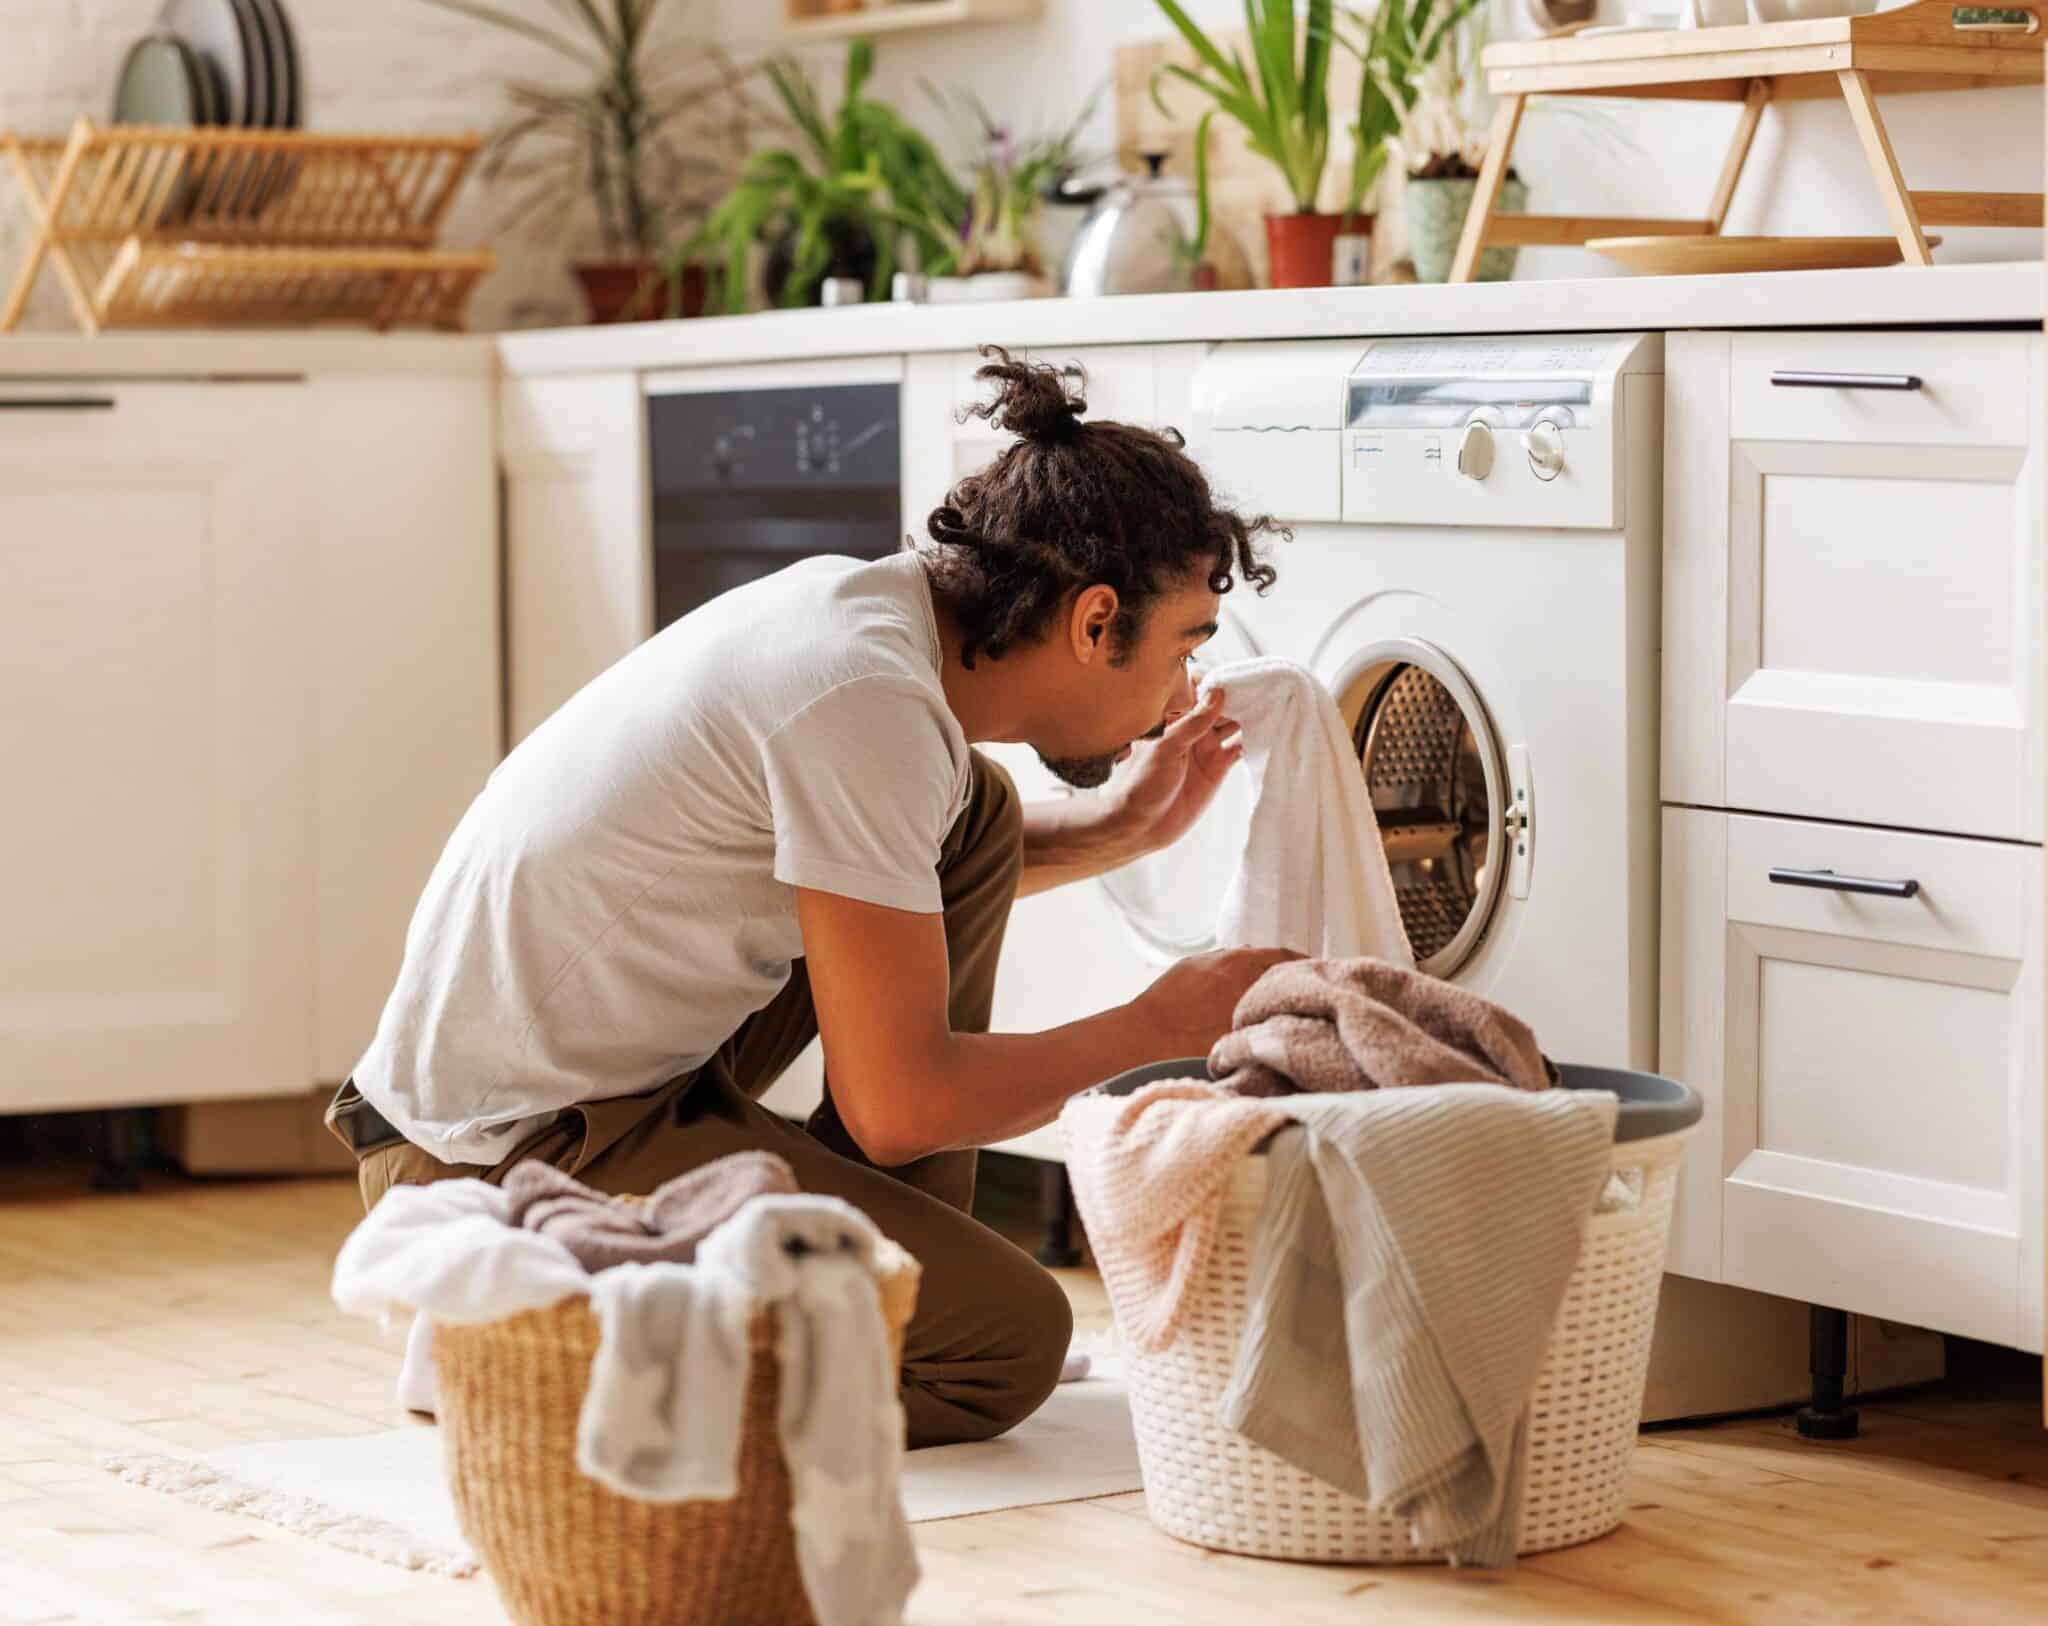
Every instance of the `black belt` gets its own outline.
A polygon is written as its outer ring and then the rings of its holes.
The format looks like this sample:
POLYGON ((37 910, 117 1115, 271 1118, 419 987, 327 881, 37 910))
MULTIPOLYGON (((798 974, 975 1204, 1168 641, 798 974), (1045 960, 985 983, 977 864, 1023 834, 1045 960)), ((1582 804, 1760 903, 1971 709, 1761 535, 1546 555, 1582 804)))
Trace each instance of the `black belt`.
POLYGON ((351 1079, 341 1087, 327 1113, 329 1128, 359 1156, 406 1139, 360 1093, 351 1079))

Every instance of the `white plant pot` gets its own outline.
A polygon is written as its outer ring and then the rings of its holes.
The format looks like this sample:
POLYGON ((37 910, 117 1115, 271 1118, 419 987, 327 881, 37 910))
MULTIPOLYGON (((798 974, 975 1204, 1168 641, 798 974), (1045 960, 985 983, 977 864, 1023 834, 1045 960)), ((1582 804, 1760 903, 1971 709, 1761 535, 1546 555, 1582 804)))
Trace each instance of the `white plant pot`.
POLYGON ((1058 291, 1051 279, 1020 272, 990 272, 964 277, 932 277, 928 285, 928 301, 935 304, 1001 301, 1049 297, 1058 291))

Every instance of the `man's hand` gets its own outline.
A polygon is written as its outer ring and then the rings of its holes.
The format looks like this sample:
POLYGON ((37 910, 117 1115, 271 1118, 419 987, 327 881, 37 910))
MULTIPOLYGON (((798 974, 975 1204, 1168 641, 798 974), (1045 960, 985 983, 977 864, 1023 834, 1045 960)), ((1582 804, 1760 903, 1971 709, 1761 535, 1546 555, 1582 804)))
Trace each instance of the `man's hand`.
POLYGON ((1107 787, 1104 822, 1116 845, 1135 857, 1160 850, 1183 835, 1209 806, 1227 774, 1241 757, 1242 736, 1225 712, 1223 686, 1212 683, 1195 706, 1167 726, 1161 738, 1136 742, 1132 757, 1107 787))
POLYGON ((1134 1002, 1154 1025, 1162 1041, 1162 1058, 1205 1056, 1216 1041, 1232 1029, 1235 1009, 1246 991, 1273 966, 1305 957, 1289 949, 1222 949, 1184 958, 1163 972, 1134 1002))

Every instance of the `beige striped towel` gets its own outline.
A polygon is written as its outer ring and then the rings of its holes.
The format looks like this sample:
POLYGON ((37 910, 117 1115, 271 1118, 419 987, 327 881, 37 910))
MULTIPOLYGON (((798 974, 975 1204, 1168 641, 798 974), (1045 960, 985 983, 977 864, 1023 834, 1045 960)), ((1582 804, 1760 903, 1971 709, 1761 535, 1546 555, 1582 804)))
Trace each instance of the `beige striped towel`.
POLYGON ((1270 1148, 1269 1191, 1254 1252, 1249 1317, 1221 1420, 1300 1468, 1380 1508, 1408 1516, 1417 1546, 1447 1548, 1454 1563, 1505 1564, 1514 1557, 1526 1464, 1526 1412, 1609 1160, 1617 1100, 1606 1091, 1517 1091, 1493 1085, 1444 1084, 1433 1088, 1285 1098, 1278 1103, 1300 1124, 1277 1135, 1270 1148))

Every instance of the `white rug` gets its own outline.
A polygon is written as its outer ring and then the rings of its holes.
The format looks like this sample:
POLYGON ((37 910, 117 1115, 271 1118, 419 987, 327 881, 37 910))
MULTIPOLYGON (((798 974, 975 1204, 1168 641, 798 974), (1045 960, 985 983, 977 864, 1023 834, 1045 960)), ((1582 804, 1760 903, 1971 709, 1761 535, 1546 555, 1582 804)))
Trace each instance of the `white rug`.
MULTIPOLYGON (((103 1459, 104 1466, 124 1479, 213 1507, 261 1518, 342 1548, 405 1567, 454 1577, 473 1574, 478 1561, 460 1532, 443 1471, 441 1430, 422 1424, 358 1437, 237 1446, 195 1456, 135 1452, 103 1459)), ((907 1517, 917 1523, 1017 1507, 1119 1494, 1142 1488, 1120 1365, 1097 1357, 1093 1376, 1060 1386, 1042 1409, 1012 1433, 994 1441, 921 1450, 906 1455, 902 1484, 907 1517)))

